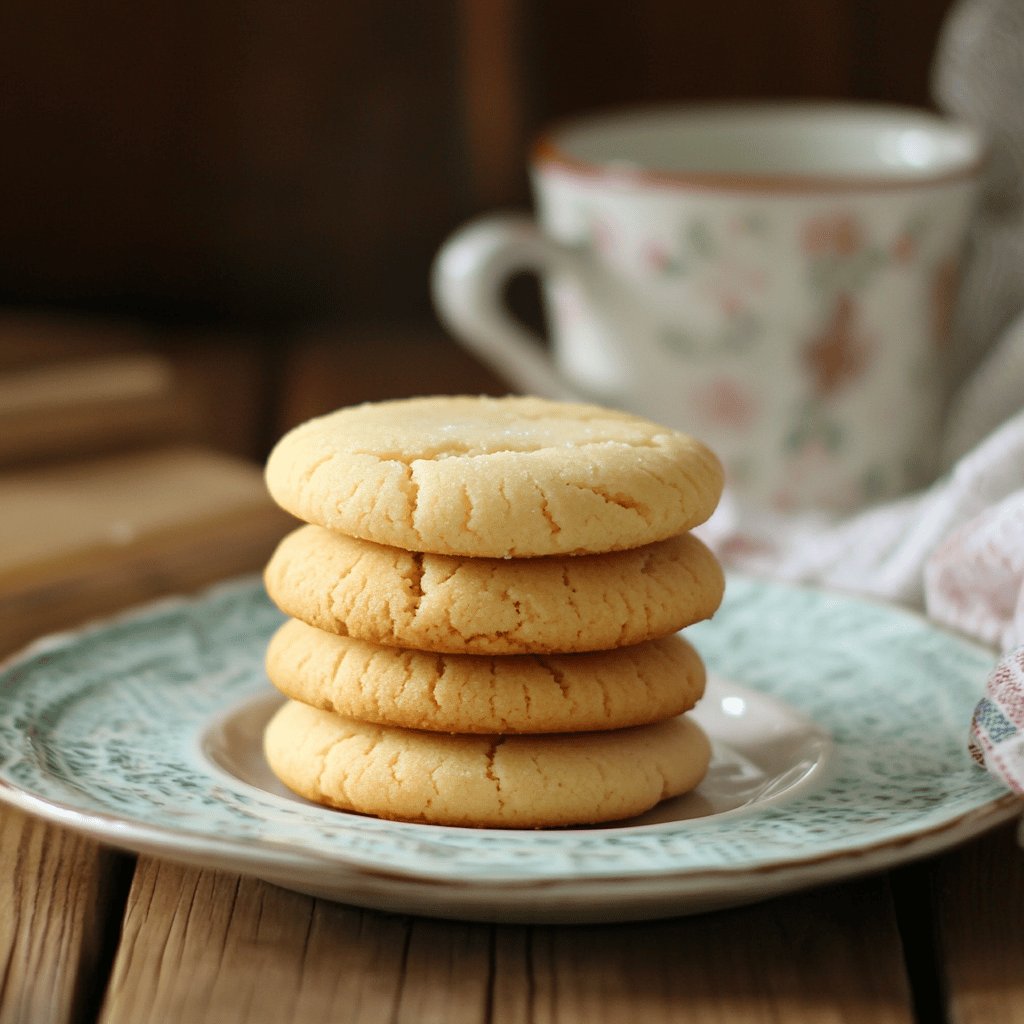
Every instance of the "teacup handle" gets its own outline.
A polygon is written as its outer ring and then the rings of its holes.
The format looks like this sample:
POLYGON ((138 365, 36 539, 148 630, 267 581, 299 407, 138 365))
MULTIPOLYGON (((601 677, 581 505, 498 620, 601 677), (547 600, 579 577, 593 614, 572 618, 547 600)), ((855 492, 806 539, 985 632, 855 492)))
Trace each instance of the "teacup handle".
POLYGON ((579 400, 579 394, 562 379, 541 338, 514 320, 503 301, 504 289, 512 275, 524 270, 541 274, 566 273, 581 276, 585 273, 582 255, 547 238, 529 216, 514 214, 485 216, 458 229, 443 245, 435 259, 432 272, 432 295, 439 317, 457 339, 521 391, 555 400, 579 400))

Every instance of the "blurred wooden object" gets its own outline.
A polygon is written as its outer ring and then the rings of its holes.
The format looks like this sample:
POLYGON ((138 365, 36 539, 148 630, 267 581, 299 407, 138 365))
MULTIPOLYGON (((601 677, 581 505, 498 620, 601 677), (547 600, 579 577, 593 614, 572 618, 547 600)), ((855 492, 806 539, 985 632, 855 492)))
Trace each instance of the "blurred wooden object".
POLYGON ((198 449, 173 448, 0 473, 0 615, 0 653, 8 652, 30 639, 168 592, 187 591, 230 575, 259 569, 291 521, 268 500, 259 468, 240 460, 198 449))
POLYGON ((184 425, 179 439, 261 462, 274 438, 272 418, 279 386, 279 353, 267 338, 227 331, 191 330, 162 334, 157 343, 157 351, 173 364, 177 407, 184 425))
POLYGON ((933 894, 938 928, 939 960, 945 966, 942 990, 946 994, 948 1018, 958 1024, 1024 1024, 1024 856, 1016 840, 1015 827, 1007 827, 981 843, 975 843, 948 854, 938 862, 933 877, 933 894))
POLYGON ((65 457, 170 436, 181 436, 186 430, 185 408, 176 400, 173 367, 166 358, 140 353, 75 360, 0 373, 0 465, 56 456, 65 457))
POLYGON ((465 154, 473 205, 482 208, 508 203, 522 195, 525 181, 525 151, 528 141, 529 78, 534 69, 527 64, 527 5, 518 0, 458 0, 458 13, 462 116, 464 126, 465 154))
POLYGON ((684 100, 833 97, 928 105, 928 74, 938 31, 952 0, 777 0, 771 4, 751 0, 722 0, 681 4, 663 0, 638 0, 630 4, 595 4, 584 9, 569 0, 556 0, 534 6, 534 29, 541 55, 534 57, 534 92, 543 98, 542 118, 561 117, 587 109, 684 100))
POLYGON ((151 338, 152 333, 125 319, 62 314, 33 310, 5 309, 0 315, 0 372, 4 373, 50 365, 68 360, 136 353, 145 349, 151 338))
POLYGON ((0 56, 7 84, 0 115, 5 157, 0 167, 0 302, 20 301, 284 331, 327 318, 355 323, 386 317, 429 323, 428 266, 444 235, 470 215, 490 206, 527 203, 526 143, 549 119, 609 105, 759 96, 826 96, 927 103, 927 72, 938 29, 951 0, 722 0, 681 4, 668 0, 583 5, 566 0, 448 0, 422 5, 390 0, 369 4, 154 0, 125 17, 120 9, 61 1, 9 0, 0 14, 0 56))
POLYGON ((140 448, 169 442, 191 442, 259 460, 265 453, 272 392, 271 373, 274 352, 265 340, 223 331, 159 331, 125 321, 10 312, 0 317, 0 467, 140 448))
POLYGON ((6 157, 0 170, 0 226, 5 242, 0 258, 0 301, 8 297, 164 317, 278 326, 310 315, 363 314, 386 306, 400 315, 427 310, 427 283, 420 270, 447 224, 458 218, 458 138, 454 15, 450 3, 421 5, 392 0, 371 4, 203 2, 158 0, 126 18, 119 12, 82 9, 66 0, 16 0, 0 14, 0 54, 9 83, 0 114, 6 157))

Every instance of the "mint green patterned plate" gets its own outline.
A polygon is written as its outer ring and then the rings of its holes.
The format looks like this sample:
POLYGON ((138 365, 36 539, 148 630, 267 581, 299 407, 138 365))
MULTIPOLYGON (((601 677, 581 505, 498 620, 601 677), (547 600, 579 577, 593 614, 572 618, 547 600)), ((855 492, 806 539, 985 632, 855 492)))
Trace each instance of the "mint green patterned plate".
POLYGON ((829 593, 733 578, 716 619, 686 631, 706 658, 713 679, 697 714, 714 741, 713 769, 698 791, 635 820, 606 827, 542 832, 462 829, 388 822, 316 807, 285 792, 268 773, 259 750, 261 727, 279 700, 262 672, 262 648, 280 619, 255 580, 238 581, 190 599, 161 602, 107 623, 40 641, 0 670, 0 799, 112 845, 215 869, 251 874, 293 889, 359 905, 456 918, 531 921, 625 920, 715 909, 881 868, 944 849, 1014 815, 1017 803, 970 761, 965 752, 966 728, 994 656, 901 610, 829 593))

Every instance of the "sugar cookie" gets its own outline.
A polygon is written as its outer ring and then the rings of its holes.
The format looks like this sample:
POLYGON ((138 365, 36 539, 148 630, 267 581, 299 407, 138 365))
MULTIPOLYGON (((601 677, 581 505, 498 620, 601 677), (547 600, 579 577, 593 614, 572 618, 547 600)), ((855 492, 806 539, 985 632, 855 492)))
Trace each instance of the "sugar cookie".
POLYGON ((271 769, 286 786, 305 798, 342 809, 393 819, 448 825, 503 828, 529 828, 603 822, 631 817, 698 785, 707 770, 711 748, 702 730, 686 716, 632 729, 575 735, 489 737, 457 736, 370 725, 290 701, 273 716, 265 732, 265 753, 271 769))
POLYGON ((365 721, 408 728, 457 733, 537 733, 606 730, 661 721, 691 709, 703 693, 705 680, 704 666, 693 647, 677 635, 609 652, 545 656, 519 655, 494 657, 450 654, 442 655, 385 647, 324 632, 293 619, 279 629, 269 644, 265 665, 270 679, 285 695, 306 704, 365 721))
POLYGON ((608 554, 524 559, 488 559, 414 553, 336 534, 316 526, 303 526, 282 540, 265 570, 265 585, 270 596, 285 613, 319 628, 386 645, 452 653, 505 654, 606 650, 664 636, 712 615, 721 602, 725 579, 716 558, 695 536, 685 534, 636 549, 608 554))
POLYGON ((698 440, 638 417, 593 406, 552 402, 530 397, 487 398, 462 396, 409 399, 350 407, 304 423, 286 434, 273 449, 265 469, 268 487, 276 502, 299 518, 347 535, 413 551, 486 557, 523 557, 604 552, 642 546, 688 530, 710 516, 722 491, 722 469, 716 457, 698 440))

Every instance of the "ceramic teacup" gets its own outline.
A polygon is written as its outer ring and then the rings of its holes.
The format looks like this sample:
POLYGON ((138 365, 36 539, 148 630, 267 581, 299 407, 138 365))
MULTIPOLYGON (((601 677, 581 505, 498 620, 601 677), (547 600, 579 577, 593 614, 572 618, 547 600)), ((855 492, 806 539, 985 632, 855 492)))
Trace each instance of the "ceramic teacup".
POLYGON ((466 226, 445 243, 434 265, 434 296, 440 315, 459 340, 502 373, 519 389, 551 397, 582 398, 635 411, 701 437, 719 453, 736 500, 773 509, 848 509, 905 491, 927 479, 937 453, 941 411, 949 385, 942 373, 958 264, 984 147, 975 130, 921 110, 846 104, 764 104, 649 110, 579 119, 544 134, 534 149, 531 164, 538 216, 490 216, 466 226), (501 300, 508 278, 528 268, 542 277, 551 335, 549 347, 512 319, 501 300))

